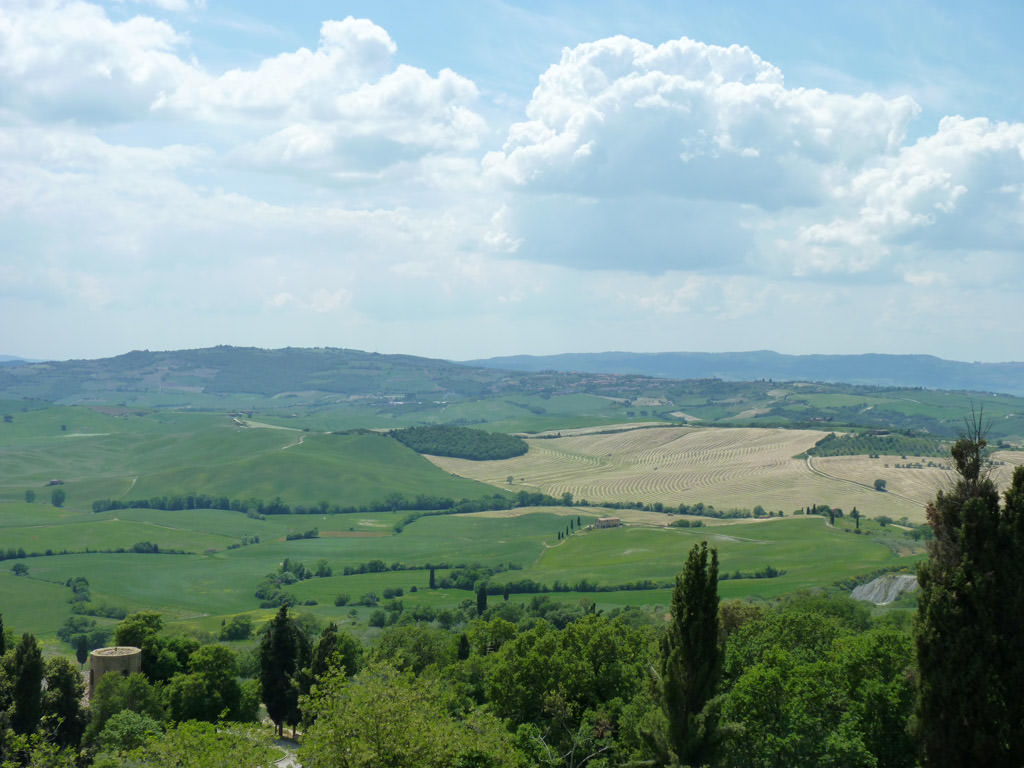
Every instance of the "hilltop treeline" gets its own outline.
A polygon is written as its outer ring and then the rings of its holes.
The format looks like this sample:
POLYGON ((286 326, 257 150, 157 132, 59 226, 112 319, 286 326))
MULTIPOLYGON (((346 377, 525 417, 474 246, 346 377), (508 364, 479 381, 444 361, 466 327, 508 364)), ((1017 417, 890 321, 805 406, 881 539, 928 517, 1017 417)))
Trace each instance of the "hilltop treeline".
POLYGON ((825 436, 806 452, 810 456, 824 457, 829 456, 858 455, 948 456, 948 448, 937 438, 895 434, 878 435, 874 434, 837 434, 833 432, 825 436))
POLYGON ((510 458, 525 454, 528 449, 527 443, 521 438, 501 433, 494 433, 476 429, 445 425, 432 425, 393 430, 389 434, 415 451, 426 454, 475 460, 493 460, 510 458))

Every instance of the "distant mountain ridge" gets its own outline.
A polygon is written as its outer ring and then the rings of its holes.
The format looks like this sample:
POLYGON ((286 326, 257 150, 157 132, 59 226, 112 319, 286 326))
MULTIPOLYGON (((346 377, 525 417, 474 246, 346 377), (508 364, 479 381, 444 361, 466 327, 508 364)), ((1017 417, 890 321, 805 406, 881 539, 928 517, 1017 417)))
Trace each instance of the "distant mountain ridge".
POLYGON ((36 360, 31 360, 11 355, 0 354, 0 366, 14 366, 26 364, 33 362, 39 362, 36 360))
POLYGON ((992 392, 1024 396, 1024 363, 963 363, 922 355, 786 355, 765 351, 738 353, 587 353, 545 356, 500 357, 462 363, 438 359, 337 348, 261 348, 222 346, 209 348, 171 351, 133 351, 116 357, 91 360, 0 363, 0 397, 73 403, 137 401, 133 396, 147 393, 147 402, 194 407, 241 408, 254 397, 284 402, 289 398, 370 399, 399 404, 411 401, 442 404, 454 400, 579 392, 629 398, 685 380, 715 380, 723 382, 840 382, 845 385, 992 392))
POLYGON ((378 393, 410 393, 442 399, 451 390, 465 397, 487 392, 506 375, 487 368, 474 368, 445 361, 405 355, 383 355, 356 350, 332 348, 299 348, 265 349, 249 347, 218 346, 209 348, 171 351, 136 350, 116 357, 88 360, 53 361, 0 366, 0 394, 62 402, 109 400, 111 393, 179 392, 186 396, 197 393, 218 397, 241 393, 271 397, 291 392, 315 391, 343 395, 378 393))
POLYGON ((714 378, 736 381, 771 379, 782 381, 804 380, 865 385, 977 391, 1024 395, 1024 362, 987 363, 951 361, 928 355, 861 354, 855 355, 789 355, 763 350, 759 351, 718 353, 686 352, 636 353, 625 352, 575 353, 541 356, 521 355, 464 361, 468 365, 527 372, 550 370, 593 373, 641 375, 673 379, 693 379, 714 378))
POLYGON ((810 356, 806 359, 761 352, 737 354, 576 355, 541 358, 499 358, 484 362, 502 368, 467 365, 444 360, 334 348, 261 348, 220 346, 211 348, 171 351, 134 351, 113 358, 0 365, 0 396, 5 424, 19 425, 18 414, 54 405, 83 407, 121 418, 133 418, 150 409, 235 412, 262 423, 323 430, 372 429, 443 424, 458 426, 497 425, 498 431, 535 431, 638 421, 704 425, 886 430, 946 438, 957 434, 975 404, 993 419, 993 436, 1024 442, 1024 400, 1010 394, 1024 394, 1020 364, 971 366, 920 356, 810 356), (979 375, 993 368, 1003 377, 979 375), (507 370, 517 365, 539 370, 507 370))

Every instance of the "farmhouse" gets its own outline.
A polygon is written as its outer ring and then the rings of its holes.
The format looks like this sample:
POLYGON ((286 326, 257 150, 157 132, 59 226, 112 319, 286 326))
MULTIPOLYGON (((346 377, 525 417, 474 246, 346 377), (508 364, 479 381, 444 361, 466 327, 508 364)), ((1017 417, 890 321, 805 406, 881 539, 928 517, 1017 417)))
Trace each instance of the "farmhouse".
POLYGON ((618 527, 622 525, 621 519, 616 517, 604 517, 598 519, 594 524, 594 528, 609 528, 618 527))

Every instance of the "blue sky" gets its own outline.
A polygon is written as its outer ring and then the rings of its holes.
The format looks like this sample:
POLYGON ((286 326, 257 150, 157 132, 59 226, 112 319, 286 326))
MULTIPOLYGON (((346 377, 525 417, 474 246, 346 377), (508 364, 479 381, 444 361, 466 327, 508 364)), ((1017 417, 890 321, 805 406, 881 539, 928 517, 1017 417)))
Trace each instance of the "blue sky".
POLYGON ((1024 26, 1024 8, 1014 3, 846 2, 822 3, 554 2, 253 2, 209 0, 6 0, 0 11, 0 352, 36 358, 98 357, 140 348, 165 349, 214 345, 336 346, 460 359, 517 353, 771 349, 788 353, 925 353, 961 360, 1023 360, 1024 335, 1016 331, 1024 269, 1024 96, 1017 86, 1024 64, 1014 33, 1024 26))

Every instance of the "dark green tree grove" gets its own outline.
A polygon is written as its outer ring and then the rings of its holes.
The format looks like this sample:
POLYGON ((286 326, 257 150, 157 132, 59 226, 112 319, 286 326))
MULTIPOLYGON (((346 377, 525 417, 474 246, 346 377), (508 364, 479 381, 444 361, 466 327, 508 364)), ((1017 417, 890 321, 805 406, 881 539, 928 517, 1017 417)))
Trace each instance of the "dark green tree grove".
POLYGON ((308 674, 310 686, 325 677, 329 672, 337 671, 349 677, 353 676, 360 668, 362 661, 362 647, 358 640, 345 631, 339 631, 337 625, 332 621, 321 633, 312 651, 308 674))
POLYGON ((718 710, 720 743, 715 764, 717 768, 790 768, 794 766, 842 766, 852 768, 911 768, 915 763, 915 749, 906 729, 914 706, 913 645, 908 632, 892 627, 867 628, 852 599, 794 599, 758 617, 749 618, 728 635, 718 710))
POLYGON ((105 674, 96 685, 89 706, 89 722, 86 728, 84 739, 87 744, 93 743, 114 715, 127 710, 146 716, 155 721, 163 720, 164 714, 159 688, 149 682, 144 674, 136 673, 126 677, 118 674, 105 674))
POLYGON ((177 672, 186 667, 189 654, 198 647, 198 643, 186 638, 165 638, 160 634, 163 628, 163 618, 159 613, 152 611, 144 611, 127 616, 115 629, 114 640, 115 645, 138 647, 142 652, 142 672, 153 682, 167 681, 177 672))
POLYGON ((63 657, 52 657, 45 661, 45 686, 41 700, 41 726, 49 741, 63 747, 78 747, 86 724, 86 715, 81 706, 84 689, 83 679, 73 662, 63 657))
POLYGON ((930 558, 917 568, 921 591, 915 636, 919 669, 917 732, 925 768, 972 765, 1017 766, 1024 764, 1024 468, 1017 466, 1002 506, 994 483, 984 472, 985 441, 980 419, 972 424, 969 434, 953 445, 952 452, 958 479, 947 493, 940 492, 926 512, 935 537, 929 546, 930 558))
POLYGON ((196 720, 214 723, 223 720, 239 721, 243 719, 241 709, 242 691, 237 679, 236 653, 222 645, 206 645, 196 650, 189 658, 187 672, 175 674, 166 685, 165 696, 171 719, 177 721, 196 720))

